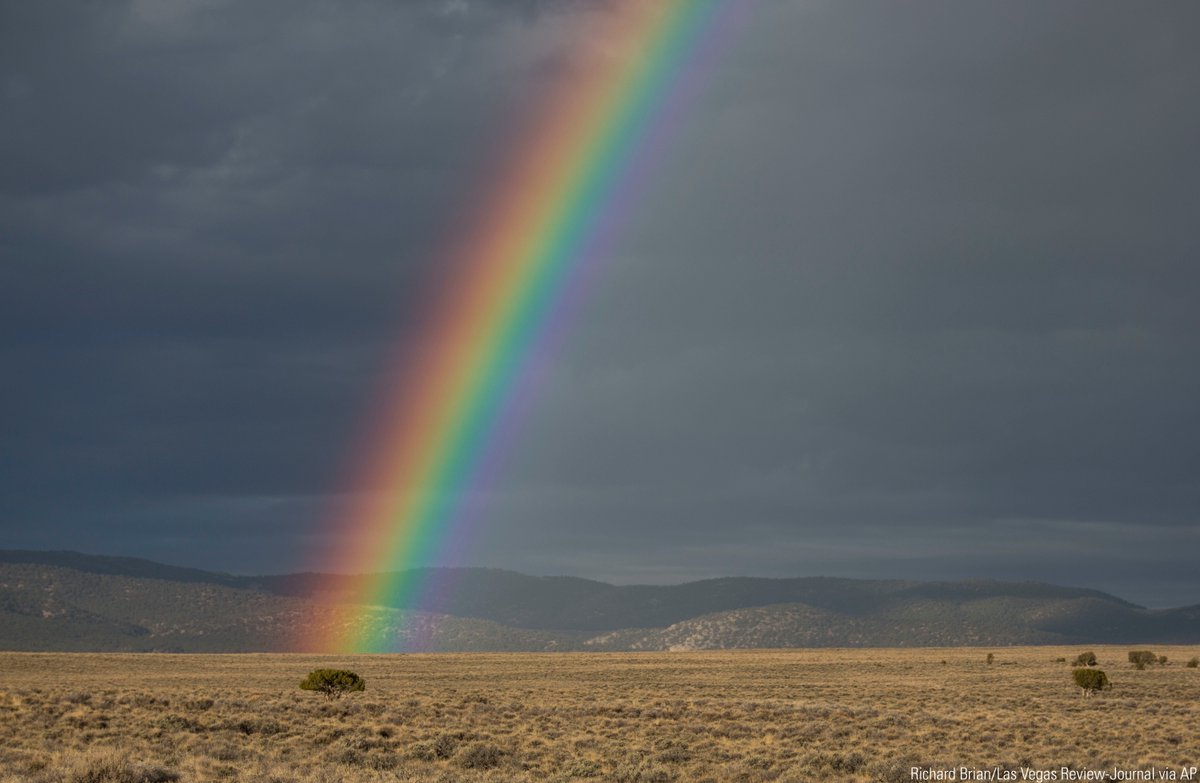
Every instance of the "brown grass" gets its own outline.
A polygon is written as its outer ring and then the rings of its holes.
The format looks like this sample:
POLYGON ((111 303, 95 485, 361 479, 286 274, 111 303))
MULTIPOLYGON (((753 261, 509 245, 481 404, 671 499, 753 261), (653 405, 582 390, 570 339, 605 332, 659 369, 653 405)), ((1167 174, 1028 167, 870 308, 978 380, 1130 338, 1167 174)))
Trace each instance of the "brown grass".
POLYGON ((0 783, 198 783, 208 781, 347 783, 386 781, 713 781, 909 781, 909 766, 1043 768, 1178 767, 1198 763, 1200 673, 1181 664, 1197 651, 1181 647, 1153 647, 1176 663, 1134 671, 1123 647, 1093 647, 1115 688, 1087 700, 1074 688, 1069 663, 1083 648, 877 649, 681 653, 404 655, 385 656, 0 654, 0 783), (349 668, 366 677, 367 691, 332 702, 297 687, 309 670, 321 667, 349 668))

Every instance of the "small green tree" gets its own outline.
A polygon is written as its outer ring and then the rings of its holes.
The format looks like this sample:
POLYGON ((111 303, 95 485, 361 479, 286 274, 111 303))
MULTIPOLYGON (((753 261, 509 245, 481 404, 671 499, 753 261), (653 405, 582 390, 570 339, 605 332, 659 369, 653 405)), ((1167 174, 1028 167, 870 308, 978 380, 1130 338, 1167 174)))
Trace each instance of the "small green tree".
POLYGON ((1097 659, 1095 653, 1091 651, 1087 651, 1078 655, 1074 661, 1074 666, 1086 666, 1090 667, 1097 665, 1097 659))
POLYGON ((1135 650, 1128 653, 1128 660, 1139 670, 1144 670, 1147 665, 1154 663, 1157 659, 1154 653, 1148 650, 1135 650))
POLYGON ((1082 689, 1083 696, 1090 696, 1098 691, 1108 689, 1111 685, 1105 673, 1101 670, 1088 668, 1078 668, 1073 670, 1073 678, 1076 685, 1082 689))
POLYGON ((365 687, 365 680, 357 674, 349 670, 333 669, 318 669, 311 672, 300 684, 300 689, 317 691, 323 694, 329 699, 335 699, 346 693, 363 691, 365 687))

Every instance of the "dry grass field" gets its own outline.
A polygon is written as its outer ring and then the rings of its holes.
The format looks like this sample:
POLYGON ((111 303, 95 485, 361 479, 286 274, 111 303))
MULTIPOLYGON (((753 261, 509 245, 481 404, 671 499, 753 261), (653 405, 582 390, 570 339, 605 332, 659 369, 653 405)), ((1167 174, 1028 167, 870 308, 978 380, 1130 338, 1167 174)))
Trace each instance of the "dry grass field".
POLYGON ((1154 646, 1170 663, 1136 672, 1122 647, 1093 647, 1114 689, 1086 700, 1073 685, 1069 663, 1083 648, 875 649, 681 653, 401 655, 384 656, 0 654, 0 783, 127 783, 224 781, 321 783, 383 781, 746 781, 909 781, 910 767, 1055 770, 1102 770, 1156 767, 1175 770, 1200 762, 1200 670, 1183 666, 1200 649, 1154 646), (366 677, 367 691, 332 701, 296 687, 308 670, 344 666, 366 677))

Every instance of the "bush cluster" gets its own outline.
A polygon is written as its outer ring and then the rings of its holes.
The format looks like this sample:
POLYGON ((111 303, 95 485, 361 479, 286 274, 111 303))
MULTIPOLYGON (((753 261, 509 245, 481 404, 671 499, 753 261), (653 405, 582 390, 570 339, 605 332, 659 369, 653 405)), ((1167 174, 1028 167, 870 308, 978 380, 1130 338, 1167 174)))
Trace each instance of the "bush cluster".
POLYGON ((1137 670, 1144 670, 1147 665, 1155 662, 1157 658, 1154 653, 1148 650, 1134 650, 1128 652, 1128 661, 1134 665, 1137 670))
POLYGON ((1097 658, 1094 652, 1088 651, 1078 655, 1074 661, 1074 666, 1086 666, 1090 667, 1097 665, 1097 658))

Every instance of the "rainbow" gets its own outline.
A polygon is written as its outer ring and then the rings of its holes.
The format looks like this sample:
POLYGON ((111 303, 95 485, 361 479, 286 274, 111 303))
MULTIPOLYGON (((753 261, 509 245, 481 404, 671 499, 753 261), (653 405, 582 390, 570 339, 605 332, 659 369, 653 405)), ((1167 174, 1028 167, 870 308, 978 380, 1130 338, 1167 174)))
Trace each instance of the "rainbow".
MULTIPOLYGON (((590 24, 604 21, 603 55, 584 45, 508 156, 475 215, 458 228, 465 240, 449 252, 448 273, 430 310, 423 334, 433 348, 404 367, 402 385, 388 399, 353 485, 374 498, 350 518, 337 520, 338 538, 350 542, 322 570, 363 575, 353 591, 361 613, 327 638, 308 640, 307 649, 343 652, 384 652, 403 646, 395 629, 381 629, 370 620, 371 607, 417 605, 424 588, 417 567, 434 564, 462 531, 455 530, 462 499, 485 474, 526 403, 532 370, 562 333, 562 321, 580 295, 585 269, 600 258, 628 211, 652 161, 673 128, 722 31, 747 0, 615 0, 602 11, 583 15, 590 24)), ((593 36, 594 26, 578 34, 593 36)))

